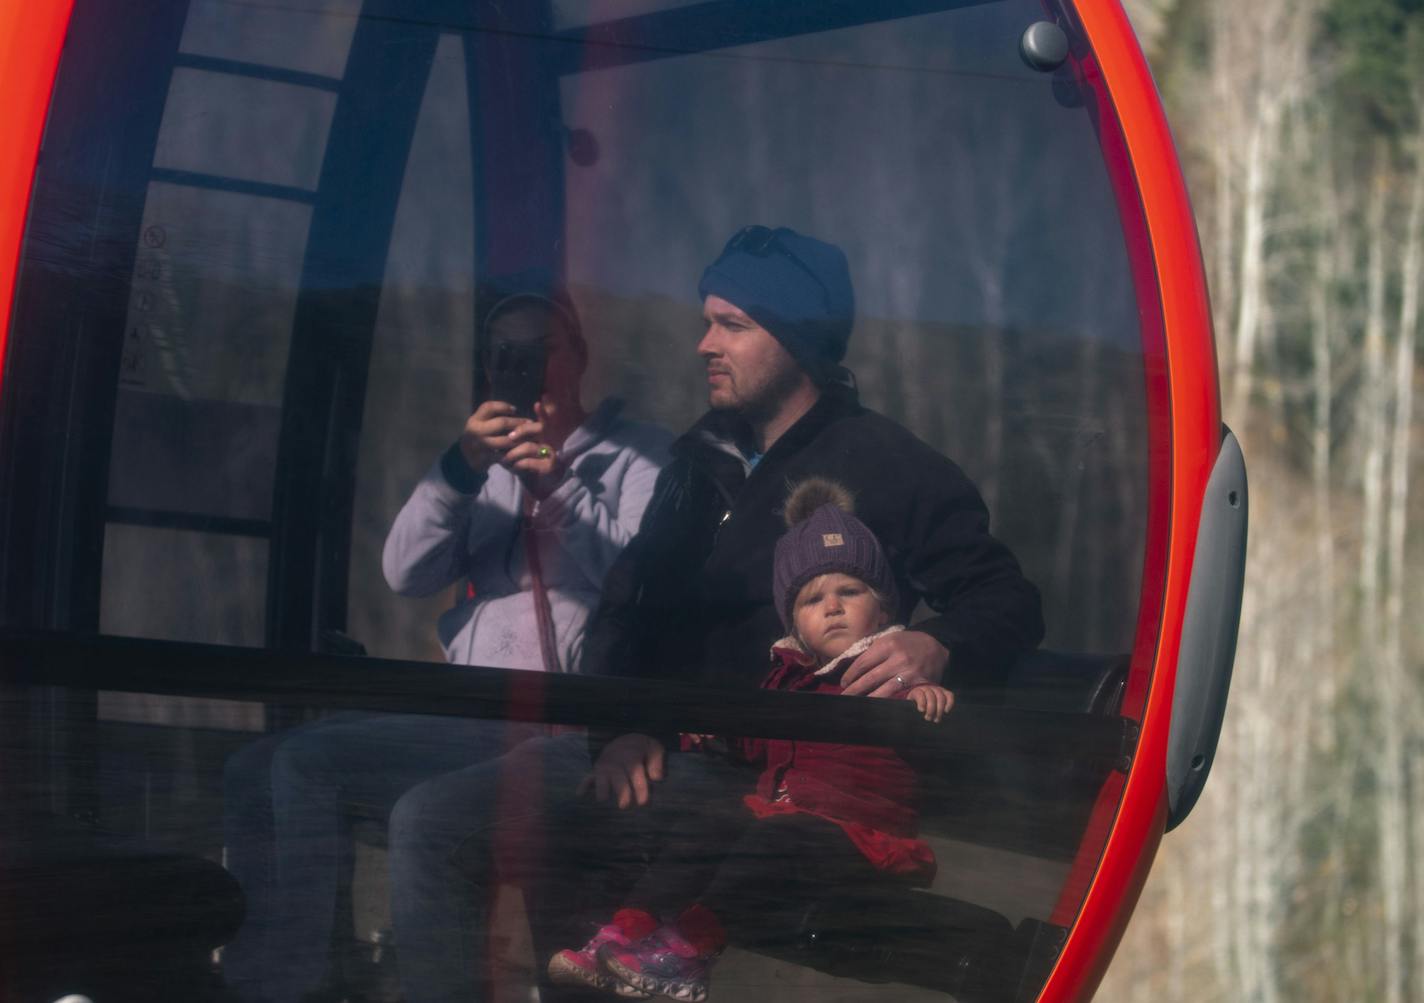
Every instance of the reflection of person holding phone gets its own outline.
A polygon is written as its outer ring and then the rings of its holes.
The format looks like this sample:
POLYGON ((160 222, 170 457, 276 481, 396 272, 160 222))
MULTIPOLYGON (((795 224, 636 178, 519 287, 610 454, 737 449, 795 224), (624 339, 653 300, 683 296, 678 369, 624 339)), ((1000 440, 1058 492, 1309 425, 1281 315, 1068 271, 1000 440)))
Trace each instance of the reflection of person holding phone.
POLYGON ((497 302, 486 318, 486 370, 489 386, 488 397, 468 419, 457 444, 462 458, 473 471, 484 473, 497 463, 516 474, 532 494, 542 499, 556 487, 566 469, 557 454, 569 435, 589 418, 580 400, 579 385, 587 360, 587 351, 570 308, 553 299, 519 293, 497 302))
POLYGON ((467 420, 458 439, 420 483, 396 519, 386 543, 383 565, 388 582, 399 594, 426 596, 464 578, 467 594, 440 620, 441 639, 452 662, 513 668, 570 669, 586 619, 598 601, 603 575, 637 528, 671 438, 662 430, 622 418, 620 401, 606 401, 590 413, 581 405, 580 386, 588 355, 573 308, 565 297, 521 292, 496 302, 485 322, 484 350, 490 395, 467 420))
MULTIPOLYGON (((672 437, 659 428, 625 419, 615 399, 586 412, 578 394, 588 354, 572 304, 562 294, 523 292, 497 302, 484 326, 489 397, 467 420, 459 437, 418 483, 390 529, 382 561, 386 579, 402 595, 427 596, 459 584, 455 606, 440 618, 439 635, 451 662, 528 670, 567 671, 576 666, 585 623, 597 603, 608 568, 638 528, 672 437)), ((349 878, 352 811, 395 807, 394 816, 424 835, 479 828, 493 821, 498 806, 483 798, 426 796, 468 783, 490 790, 483 776, 502 777, 507 752, 545 729, 511 722, 411 715, 341 716, 321 720, 245 747, 228 762, 225 786, 227 863, 247 894, 248 918, 238 938, 225 949, 224 974, 238 999, 294 1003, 322 985, 341 883, 349 878)), ((406 865, 396 846, 390 864, 397 877, 406 865)), ((413 930, 411 940, 437 939, 442 931, 413 930)))

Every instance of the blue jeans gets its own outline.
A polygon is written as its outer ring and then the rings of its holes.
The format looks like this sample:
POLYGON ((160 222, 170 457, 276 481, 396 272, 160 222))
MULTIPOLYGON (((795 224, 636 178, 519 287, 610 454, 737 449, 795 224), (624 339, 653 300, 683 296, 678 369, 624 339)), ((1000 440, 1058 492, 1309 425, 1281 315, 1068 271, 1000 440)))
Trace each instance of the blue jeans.
POLYGON ((585 736, 571 734, 528 741, 498 762, 484 763, 425 782, 401 798, 391 820, 392 904, 405 1003, 475 1003, 487 997, 488 963, 484 953, 489 905, 497 883, 510 882, 523 888, 534 928, 538 967, 558 948, 581 946, 588 932, 579 921, 590 918, 606 922, 660 850, 676 820, 697 816, 713 803, 736 799, 753 785, 757 770, 698 754, 670 753, 665 781, 654 785, 649 806, 625 810, 576 796, 577 785, 590 769, 585 736))
POLYGON ((571 733, 531 739, 500 759, 483 762, 424 782, 401 798, 391 817, 390 846, 392 905, 401 985, 406 1003, 476 1003, 486 996, 489 967, 486 951, 490 902, 498 882, 519 884, 533 899, 544 885, 548 860, 558 855, 560 809, 580 803, 574 793, 590 767, 585 735, 571 733))
MULTIPOLYGON (((238 936, 224 951, 224 974, 229 987, 245 1002, 296 1003, 303 994, 321 986, 326 976, 340 890, 349 877, 353 852, 352 825, 360 817, 382 818, 422 781, 455 771, 483 770, 497 785, 501 758, 527 740, 544 734, 538 727, 501 722, 417 715, 360 716, 343 714, 262 739, 234 754, 226 765, 224 782, 227 867, 240 883, 247 899, 247 918, 238 936)), ((488 823, 496 802, 493 796, 451 802, 423 813, 421 823, 436 833, 458 830, 467 833, 488 823)), ((403 868, 393 839, 391 867, 398 881, 403 868)), ((410 820, 410 811, 397 809, 393 820, 410 820)), ((430 934, 416 927, 411 939, 430 934)))

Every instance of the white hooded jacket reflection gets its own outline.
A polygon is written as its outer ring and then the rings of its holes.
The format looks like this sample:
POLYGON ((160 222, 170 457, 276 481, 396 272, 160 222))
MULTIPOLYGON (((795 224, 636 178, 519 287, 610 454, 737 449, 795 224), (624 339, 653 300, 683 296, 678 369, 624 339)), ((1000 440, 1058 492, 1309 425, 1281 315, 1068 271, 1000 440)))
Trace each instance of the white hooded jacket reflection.
POLYGON ((600 596, 604 578, 619 553, 637 531, 660 469, 667 461, 671 435, 657 426, 623 419, 621 400, 604 401, 568 438, 561 452, 567 468, 564 480, 547 498, 534 504, 529 519, 522 517, 523 487, 513 472, 493 465, 475 493, 465 493, 450 482, 439 460, 428 470, 395 519, 383 549, 383 572, 390 587, 403 596, 425 597, 464 581, 455 606, 440 617, 437 630, 447 658, 452 663, 530 670, 545 669, 527 551, 529 534, 536 541, 541 577, 548 596, 560 669, 576 669, 585 625, 600 596))

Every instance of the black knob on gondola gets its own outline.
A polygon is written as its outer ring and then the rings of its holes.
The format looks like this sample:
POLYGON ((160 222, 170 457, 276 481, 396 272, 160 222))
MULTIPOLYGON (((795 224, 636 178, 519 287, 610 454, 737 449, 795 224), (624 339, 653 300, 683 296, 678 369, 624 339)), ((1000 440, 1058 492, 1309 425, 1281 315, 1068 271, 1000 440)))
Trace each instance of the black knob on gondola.
POLYGON ((1047 21, 1040 21, 1032 24, 1025 30, 1020 40, 1020 55, 1030 68, 1043 72, 1051 72, 1063 64, 1068 54, 1068 40, 1066 34, 1057 24, 1047 21))

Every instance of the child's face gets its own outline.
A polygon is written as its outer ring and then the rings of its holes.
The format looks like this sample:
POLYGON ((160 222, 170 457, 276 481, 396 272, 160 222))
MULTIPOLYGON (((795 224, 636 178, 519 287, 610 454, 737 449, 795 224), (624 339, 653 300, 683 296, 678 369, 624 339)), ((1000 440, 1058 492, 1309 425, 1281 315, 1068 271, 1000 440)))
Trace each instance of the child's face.
POLYGON ((884 627, 888 622, 888 616, 863 580, 841 573, 830 573, 811 580, 802 587, 796 598, 793 610, 793 622, 796 633, 810 653, 823 663, 837 657, 854 643, 884 627))

